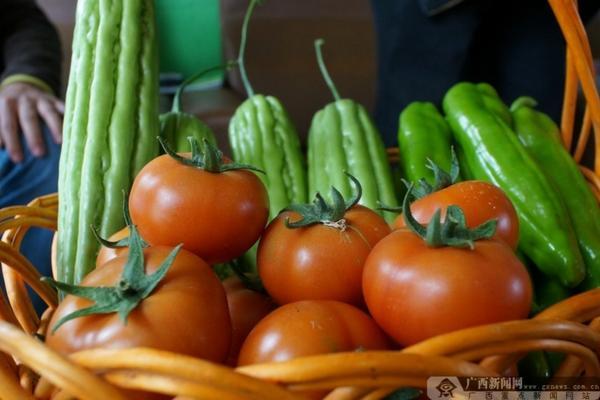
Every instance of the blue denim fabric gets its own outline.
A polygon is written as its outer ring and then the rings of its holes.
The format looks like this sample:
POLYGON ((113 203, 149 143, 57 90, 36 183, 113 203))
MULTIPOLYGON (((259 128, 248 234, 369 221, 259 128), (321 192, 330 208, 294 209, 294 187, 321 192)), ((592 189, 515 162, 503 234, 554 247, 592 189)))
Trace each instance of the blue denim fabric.
MULTIPOLYGON (((56 192, 58 180, 58 166, 60 154, 60 146, 53 141, 49 130, 44 124, 43 129, 46 145, 46 152, 45 156, 37 158, 32 155, 24 142, 22 143, 24 154, 23 162, 17 164, 13 163, 4 149, 0 149, 0 208, 16 205, 24 205, 39 196, 56 192)), ((27 257, 43 276, 51 276, 50 248, 53 234, 50 230, 39 228, 33 228, 28 231, 21 245, 21 253, 27 257)), ((37 310, 45 308, 37 297, 34 301, 34 305, 37 310)))

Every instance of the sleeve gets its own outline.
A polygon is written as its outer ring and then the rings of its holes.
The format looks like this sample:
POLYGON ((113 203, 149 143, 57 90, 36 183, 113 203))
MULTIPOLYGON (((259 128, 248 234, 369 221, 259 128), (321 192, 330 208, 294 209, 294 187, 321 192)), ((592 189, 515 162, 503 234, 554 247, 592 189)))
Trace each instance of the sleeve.
POLYGON ((465 0, 419 0, 419 4, 423 13, 430 17, 437 15, 463 2, 465 0))
POLYGON ((59 36, 55 28, 46 16, 33 0, 1 0, 0 5, 0 43, 2 51, 2 69, 0 77, 1 82, 19 76, 28 76, 43 82, 56 93, 60 93, 61 60, 62 56, 59 36))

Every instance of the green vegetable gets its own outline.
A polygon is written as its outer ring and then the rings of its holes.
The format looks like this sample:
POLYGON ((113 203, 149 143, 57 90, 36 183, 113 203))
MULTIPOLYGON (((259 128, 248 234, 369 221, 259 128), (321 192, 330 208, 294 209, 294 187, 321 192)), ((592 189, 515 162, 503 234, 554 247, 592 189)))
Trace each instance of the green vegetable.
POLYGON ((536 351, 527 354, 524 358, 519 361, 518 366, 519 375, 526 378, 541 379, 548 379, 553 375, 545 352, 541 351, 536 351))
POLYGON ((399 120, 398 143, 400 158, 400 164, 403 176, 410 182, 417 182, 423 178, 430 184, 434 184, 434 174, 432 169, 428 167, 430 159, 444 171, 449 171, 452 163, 451 150, 452 135, 449 126, 434 104, 427 102, 412 102, 401 112, 399 120))
POLYGON ((495 234, 497 226, 497 220, 493 219, 485 222, 473 228, 469 228, 466 224, 464 212, 461 208, 455 205, 447 206, 446 213, 448 217, 441 221, 441 208, 436 209, 429 223, 424 225, 418 222, 412 214, 410 207, 410 199, 413 186, 411 184, 408 189, 403 201, 402 207, 405 211, 402 216, 405 224, 409 229, 423 239, 428 246, 433 248, 442 247, 468 248, 472 250, 475 248, 474 242, 483 239, 489 239, 495 234))
POLYGON ((542 276, 538 276, 533 282, 537 309, 531 311, 538 313, 555 304, 570 297, 571 295, 570 291, 561 284, 557 280, 542 276))
POLYGON ((507 125, 512 126, 513 123, 512 116, 509 109, 499 96, 496 90, 490 85, 486 83, 477 83, 476 86, 487 109, 494 113, 504 121, 507 125))
POLYGON ((160 135, 163 139, 171 148, 177 152, 190 152, 190 147, 188 137, 193 137, 201 144, 205 138, 212 144, 217 145, 215 136, 212 130, 203 122, 195 116, 182 111, 181 96, 187 86, 203 76, 216 70, 231 68, 236 63, 228 63, 227 65, 210 68, 193 75, 180 84, 174 96, 171 110, 160 115, 159 119, 160 123, 160 135))
POLYGON ((548 362, 550 368, 552 372, 558 371, 565 358, 566 355, 564 353, 554 352, 545 352, 546 354, 546 358, 548 362))
MULTIPOLYGON (((381 203, 392 208, 398 204, 392 179, 391 169, 388 161, 387 154, 380 135, 364 107, 351 99, 341 99, 325 67, 320 50, 324 40, 320 39, 314 42, 319 64, 322 73, 336 100, 327 105, 315 114, 310 127, 308 139, 308 178, 309 196, 314 197, 316 193, 327 194, 331 186, 339 190, 344 198, 351 198, 354 192, 351 182, 346 173, 353 175, 362 185, 363 193, 360 203, 372 209, 377 209, 381 203)), ((394 213, 384 212, 384 216, 389 222, 395 218, 394 213)))
POLYGON ((586 267, 587 274, 582 288, 589 289, 600 286, 600 207, 586 180, 580 170, 577 164, 562 144, 558 126, 546 114, 535 110, 536 100, 522 96, 514 102, 511 107, 516 132, 520 141, 544 171, 563 199, 571 219, 586 267))
MULTIPOLYGON (((127 216, 127 224, 129 229, 127 261, 124 266, 119 282, 112 287, 103 286, 99 287, 81 286, 60 282, 48 277, 41 278, 42 280, 65 293, 88 299, 95 304, 72 312, 63 317, 51 328, 53 333, 65 323, 73 319, 91 315, 117 313, 125 325, 130 313, 145 299, 152 293, 167 273, 183 244, 176 245, 157 270, 148 276, 145 272, 144 255, 143 250, 147 245, 140 236, 135 225, 132 225, 127 216)), ((127 204, 124 204, 125 214, 128 215, 127 204)))
POLYGON ((488 181, 503 189, 513 203, 519 216, 520 230, 520 247, 526 254, 545 274, 555 277, 563 286, 572 287, 580 283, 585 274, 585 269, 568 213, 560 197, 541 169, 527 152, 509 125, 492 110, 487 107, 484 99, 489 93, 483 93, 475 84, 463 82, 455 85, 447 93, 443 101, 443 106, 456 141, 468 170, 477 179, 488 181))
POLYGON ((242 38, 238 62, 243 82, 249 97, 238 107, 229 124, 229 137, 233 158, 237 162, 253 165, 266 173, 259 175, 267 189, 270 203, 270 218, 276 217, 281 210, 293 203, 305 203, 307 199, 306 176, 305 164, 298 135, 286 111, 278 99, 274 97, 255 94, 247 78, 244 62, 244 56, 248 23, 257 1, 252 0, 245 17, 242 30, 242 38))
POLYGON ((90 227, 97 227, 101 236, 107 237, 124 226, 123 209, 123 191, 128 191, 137 172, 150 160, 158 154, 158 64, 153 0, 131 0, 120 2, 103 2, 96 0, 82 0, 78 3, 73 46, 73 55, 67 92, 61 157, 59 169, 59 207, 57 256, 58 280, 67 283, 78 283, 94 266, 99 245, 90 227))
POLYGON ((550 306, 555 304, 571 296, 570 291, 566 288, 555 278, 546 276, 538 270, 531 260, 519 249, 516 254, 526 267, 530 275, 534 290, 531 311, 533 317, 550 306))

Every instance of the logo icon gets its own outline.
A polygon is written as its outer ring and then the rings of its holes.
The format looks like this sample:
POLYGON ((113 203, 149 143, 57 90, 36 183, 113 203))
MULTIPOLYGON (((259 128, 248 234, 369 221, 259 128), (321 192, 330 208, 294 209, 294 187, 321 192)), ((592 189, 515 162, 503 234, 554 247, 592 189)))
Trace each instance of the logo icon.
POLYGON ((453 393, 452 393, 457 387, 450 379, 446 378, 439 383, 436 387, 439 393, 438 397, 443 398, 451 398, 453 397, 453 393))

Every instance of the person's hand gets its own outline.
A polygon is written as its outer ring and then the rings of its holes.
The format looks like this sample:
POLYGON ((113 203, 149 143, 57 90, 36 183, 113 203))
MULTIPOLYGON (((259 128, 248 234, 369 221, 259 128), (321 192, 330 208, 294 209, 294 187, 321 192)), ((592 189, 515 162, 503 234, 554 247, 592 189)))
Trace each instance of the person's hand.
POLYGON ((40 123, 40 117, 45 121, 55 142, 60 144, 62 140, 62 115, 64 111, 64 103, 59 99, 28 83, 20 82, 14 82, 3 87, 0 91, 0 147, 5 147, 12 161, 16 163, 23 160, 23 152, 19 135, 22 131, 28 147, 33 155, 38 157, 44 155, 46 150, 40 123))

